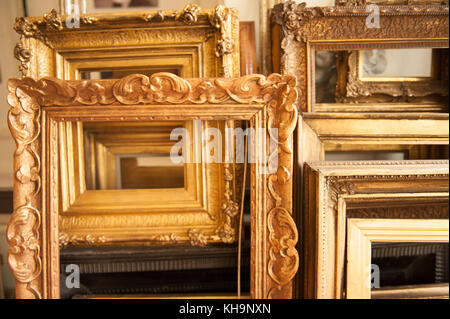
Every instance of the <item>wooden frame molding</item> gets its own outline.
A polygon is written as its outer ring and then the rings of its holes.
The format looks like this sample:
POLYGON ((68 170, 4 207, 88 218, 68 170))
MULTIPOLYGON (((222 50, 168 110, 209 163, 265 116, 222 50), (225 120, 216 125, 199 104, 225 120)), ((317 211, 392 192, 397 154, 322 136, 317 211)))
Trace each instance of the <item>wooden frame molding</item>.
MULTIPOLYGON (((349 113, 304 113, 299 119, 303 121, 303 126, 308 126, 313 135, 312 139, 319 140, 323 149, 328 150, 334 150, 345 147, 355 149, 364 150, 369 150, 374 145, 379 148, 383 145, 448 145, 449 141, 449 134, 448 130, 449 114, 422 114, 418 113, 412 114, 389 113, 379 114, 349 113)), ((309 147, 305 142, 301 147, 309 147)))
POLYGON ((151 122, 67 122, 58 122, 59 140, 57 145, 50 146, 60 149, 60 184, 56 186, 61 190, 61 210, 59 218, 59 239, 61 247, 72 245, 112 245, 189 244, 202 246, 216 242, 233 243, 237 237, 235 217, 229 218, 222 207, 225 195, 232 199, 227 206, 233 216, 239 203, 232 183, 236 180, 235 174, 230 174, 221 163, 194 163, 194 158, 200 158, 202 153, 206 152, 206 143, 196 142, 205 139, 202 135, 203 127, 214 127, 219 125, 209 120, 194 129, 192 121, 151 122), (170 140, 170 130, 176 127, 184 127, 194 140, 189 147, 190 160, 182 166, 185 184, 176 188, 136 189, 117 190, 115 186, 115 154, 132 153, 157 153, 169 155, 171 147, 175 142, 170 140), (95 128, 99 134, 90 134, 90 148, 95 153, 89 163, 85 161, 83 132, 92 132, 95 128), (89 188, 93 183, 92 178, 86 178, 98 175, 99 188, 89 188), (194 240, 193 234, 203 235, 203 240, 194 240), (117 133, 113 126, 119 126, 121 134, 117 133), (96 172, 91 172, 96 166, 102 167, 96 172), (126 131, 129 127, 133 130, 131 136, 126 131), (106 133, 104 126, 108 126, 106 133), (225 173, 228 177, 225 182, 225 173))
MULTIPOLYGON (((413 104, 417 105, 424 104, 424 110, 432 111, 442 109, 442 105, 448 103, 448 88, 449 82, 447 69, 448 63, 448 50, 432 49, 431 74, 429 77, 404 77, 400 76, 384 77, 366 77, 362 76, 363 64, 363 58, 362 51, 340 52, 337 61, 337 68, 338 80, 336 85, 335 98, 338 103, 356 103, 360 106, 367 108, 373 108, 375 104, 390 103, 413 104), (435 109, 431 108, 428 104, 433 104, 435 109)), ((319 103, 318 108, 333 108, 332 104, 319 103)))
MULTIPOLYGON (((73 121, 105 121, 194 120, 247 120, 254 129, 263 128, 270 134, 270 128, 278 128, 278 150, 267 150, 269 136, 250 143, 256 155, 255 163, 251 163, 251 275, 250 292, 252 298, 292 298, 292 281, 298 269, 299 259, 296 247, 298 237, 296 225, 292 217, 292 189, 293 147, 292 136, 297 120, 297 110, 294 104, 297 97, 295 77, 288 75, 283 76, 275 74, 269 76, 251 75, 233 79, 183 79, 167 72, 150 76, 132 75, 116 80, 65 81, 53 78, 35 80, 28 78, 8 80, 8 101, 11 106, 8 116, 8 124, 17 146, 14 156, 14 212, 7 227, 7 242, 11 247, 8 257, 8 264, 16 280, 16 298, 59 298, 59 265, 58 220, 59 214, 58 191, 58 149, 54 147, 58 140, 58 122, 73 121), (266 174, 260 169, 267 167, 266 158, 272 156, 274 151, 278 151, 278 165, 275 174, 266 174)), ((201 241, 205 239, 201 232, 197 232, 190 240, 201 241)), ((225 210, 230 219, 238 210, 225 210)))
POLYGON ((411 219, 407 220, 391 219, 357 219, 350 218, 347 222, 348 233, 347 238, 347 278, 346 299, 371 299, 370 276, 371 254, 371 243, 377 242, 449 242, 449 224, 448 220, 423 220, 411 219))
POLYGON ((14 28, 20 36, 20 40, 13 53, 20 64, 22 75, 37 78, 47 76, 53 76, 68 80, 81 79, 80 73, 84 70, 132 70, 155 69, 159 72, 164 72, 177 68, 180 77, 240 77, 239 62, 239 26, 237 10, 219 5, 212 9, 202 9, 194 4, 189 4, 182 10, 152 11, 140 13, 99 14, 81 14, 79 28, 69 28, 66 24, 67 15, 59 15, 55 9, 41 17, 16 17, 14 28))
POLYGON ((444 4, 448 5, 449 1, 447 0, 335 0, 335 6, 361 6, 370 4, 387 5, 419 5, 440 4, 444 4))
POLYGON ((316 298, 337 299, 344 298, 345 288, 344 276, 346 239, 346 218, 364 218, 399 219, 406 223, 406 219, 444 219, 448 222, 449 172, 448 161, 378 161, 356 162, 317 162, 304 164, 304 219, 302 223, 302 275, 304 283, 303 298, 316 298))
POLYGON ((410 286, 406 286, 390 287, 377 289, 371 292, 371 299, 449 299, 449 283, 439 283, 437 284, 430 284, 410 286))
MULTIPOLYGON (((410 6, 380 6, 380 28, 368 28, 365 23, 369 14, 363 6, 306 7, 306 3, 297 4, 293 1, 289 1, 273 7, 271 18, 272 54, 272 71, 295 75, 298 80, 298 92, 305 92, 299 96, 298 107, 301 112, 315 112, 315 91, 314 79, 315 51, 320 50, 336 51, 343 50, 413 48, 449 48, 448 6, 435 4, 427 6, 414 5, 410 6)), ((392 112, 389 105, 384 105, 383 109, 387 112, 392 112)), ((354 105, 354 112, 359 112, 360 106, 354 105)), ((373 106, 379 110, 381 106, 373 106)), ((412 105, 413 110, 418 106, 412 105)), ((348 109, 348 105, 343 106, 348 109)))

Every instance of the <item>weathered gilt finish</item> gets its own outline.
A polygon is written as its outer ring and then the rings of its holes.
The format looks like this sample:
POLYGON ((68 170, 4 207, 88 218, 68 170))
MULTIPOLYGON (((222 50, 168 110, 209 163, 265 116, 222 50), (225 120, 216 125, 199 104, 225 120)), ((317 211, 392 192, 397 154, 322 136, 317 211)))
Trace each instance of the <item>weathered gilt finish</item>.
MULTIPOLYGON (((7 227, 7 241, 11 247, 8 256, 8 264, 16 280, 16 298, 58 298, 59 294, 58 173, 58 123, 69 121, 95 121, 106 120, 125 121, 156 120, 248 120, 253 128, 257 128, 278 129, 278 149, 269 151, 266 147, 267 139, 256 141, 252 147, 257 155, 255 164, 251 164, 251 247, 251 298, 292 298, 292 281, 298 268, 299 258, 296 248, 297 238, 297 227, 291 216, 292 208, 292 169, 293 147, 292 136, 297 120, 297 110, 294 104, 297 97, 295 77, 274 74, 268 77, 256 75, 233 79, 183 79, 172 74, 161 73, 148 77, 141 75, 131 75, 118 80, 65 81, 53 78, 31 79, 11 79, 8 84, 9 90, 8 101, 11 106, 8 116, 9 127, 17 145, 14 157, 14 212, 7 227), (267 167, 265 157, 278 150, 278 167, 274 174, 265 174, 259 169, 267 167), (263 145, 259 149, 263 154, 259 155, 255 145, 263 145)), ((193 231, 188 235, 192 241, 202 244, 203 239, 201 233, 193 231)))
POLYGON ((152 65, 156 63, 159 67, 169 65, 197 65, 200 70, 178 75, 194 77, 239 77, 239 24, 236 10, 219 5, 213 9, 200 9, 196 4, 189 4, 183 10, 161 11, 138 13, 80 15, 79 27, 74 25, 75 21, 71 21, 67 15, 60 15, 54 10, 42 17, 20 17, 16 19, 14 28, 20 36, 20 41, 13 52, 20 63, 20 69, 23 75, 35 78, 51 76, 67 79, 80 79, 79 69, 95 69, 107 67, 101 58, 105 59, 122 60, 116 67, 130 66, 131 61, 123 62, 124 57, 137 54, 141 60, 153 56, 153 60, 186 55, 192 56, 189 62, 176 61, 172 62, 158 61, 136 62, 152 65), (145 48, 157 45, 165 47, 165 53, 158 53, 159 49, 154 52, 145 52, 145 48), (97 61, 97 65, 92 65, 92 61, 97 61))
POLYGON ((344 273, 346 241, 346 222, 348 218, 407 219, 449 219, 448 207, 449 173, 448 161, 430 161, 401 161, 335 162, 317 162, 305 165, 304 183, 305 187, 304 217, 303 253, 302 275, 304 279, 304 298, 345 298, 344 273))
POLYGON ((366 7, 356 6, 312 7, 306 7, 306 3, 297 3, 291 1, 275 6, 271 14, 272 32, 272 71, 296 75, 298 79, 298 91, 306 93, 299 96, 298 107, 302 112, 313 112, 315 100, 314 93, 314 58, 316 50, 327 50, 332 51, 347 50, 408 48, 449 48, 448 6, 435 5, 423 6, 380 6, 380 28, 368 28, 366 22, 370 12, 366 12, 366 7))
MULTIPOLYGON (((433 104, 438 109, 445 110, 448 103, 448 88, 449 84, 448 73, 448 51, 445 53, 438 49, 432 51, 431 74, 428 78, 413 77, 409 79, 400 77, 380 77, 376 79, 363 79, 361 76, 362 64, 363 64, 361 51, 340 52, 337 61, 337 74, 342 74, 346 76, 338 76, 335 94, 335 100, 339 103, 392 103, 433 104)), ((428 111, 432 109, 427 105, 428 111)))

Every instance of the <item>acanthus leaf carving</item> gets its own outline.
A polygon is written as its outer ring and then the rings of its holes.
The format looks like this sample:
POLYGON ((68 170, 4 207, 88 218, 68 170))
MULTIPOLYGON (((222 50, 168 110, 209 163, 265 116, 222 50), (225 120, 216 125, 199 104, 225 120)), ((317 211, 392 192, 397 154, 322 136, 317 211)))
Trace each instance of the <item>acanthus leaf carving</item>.
MULTIPOLYGON (((267 130, 271 142, 276 142, 277 148, 269 150, 269 162, 266 167, 273 172, 267 176, 267 187, 273 201, 268 207, 269 211, 267 219, 269 234, 269 251, 268 274, 274 283, 267 293, 267 298, 276 298, 286 296, 285 288, 292 280, 298 270, 299 256, 296 247, 298 236, 297 228, 290 211, 291 207, 292 183, 288 183, 291 179, 293 164, 292 137, 297 121, 298 112, 294 103, 297 97, 296 80, 294 76, 286 76, 284 81, 279 84, 276 91, 278 95, 268 104, 267 130)), ((279 75, 273 75, 269 79, 279 79, 279 75)))
POLYGON ((46 24, 48 29, 52 30, 59 31, 63 30, 64 26, 63 22, 61 18, 58 14, 55 9, 53 9, 48 13, 44 14, 43 19, 44 17, 44 21, 46 24))
POLYGON ((298 253, 295 247, 298 240, 298 235, 295 223, 292 218, 290 213, 282 207, 275 207, 269 212, 268 217, 269 239, 270 244, 268 270, 270 276, 280 288, 290 282, 296 274, 299 263, 299 258, 298 253))
POLYGON ((31 53, 28 49, 24 48, 23 44, 21 42, 17 43, 14 49, 14 56, 20 63, 19 69, 23 74, 29 67, 29 62, 31 58, 31 53))
MULTIPOLYGON (((290 75, 283 76, 276 74, 266 77, 259 75, 250 75, 235 79, 183 79, 168 73, 160 73, 148 78, 142 75, 133 75, 117 80, 64 81, 52 78, 43 78, 39 80, 28 78, 10 80, 8 99, 12 107, 9 116, 11 131, 17 143, 15 162, 16 171, 20 170, 23 157, 30 155, 23 150, 35 152, 37 161, 33 163, 27 156, 26 161, 33 170, 25 168, 21 171, 23 184, 17 179, 15 183, 20 198, 30 198, 29 206, 39 219, 41 202, 39 187, 37 193, 34 180, 41 175, 39 167, 40 153, 40 108, 44 107, 49 112, 59 110, 61 105, 67 108, 90 105, 100 108, 104 105, 134 105, 138 104, 157 105, 172 105, 182 103, 195 105, 204 103, 215 104, 241 104, 259 107, 263 106, 263 110, 255 114, 266 122, 253 124, 256 128, 279 129, 277 137, 270 131, 270 139, 277 141, 279 156, 275 171, 261 176, 267 181, 260 180, 259 190, 264 191, 266 207, 261 211, 268 211, 267 216, 262 216, 268 231, 263 233, 263 247, 257 253, 266 256, 257 270, 264 268, 269 275, 263 279, 267 283, 255 293, 262 297, 286 297, 292 295, 291 282, 298 269, 299 256, 295 247, 298 240, 297 228, 291 215, 292 175, 293 163, 292 140, 297 118, 297 109, 293 104, 297 95, 295 77, 290 75), (271 184, 272 193, 268 192, 267 184, 271 184)), ((190 229, 182 237, 182 242, 189 241, 192 245, 205 246, 210 238, 218 239, 229 238, 229 229, 225 227, 214 234, 206 234, 203 228, 190 229)), ((226 202, 222 211, 230 217, 235 217, 238 212, 238 206, 232 199, 231 193, 226 193, 226 202)), ((37 230, 34 239, 42 234, 42 228, 37 218, 30 218, 30 226, 37 230)), ((30 258, 24 259, 20 256, 11 267, 17 269, 22 259, 28 263, 30 258)), ((41 243, 28 240, 30 249, 41 247, 41 243)), ((29 253, 36 258, 41 258, 38 251, 33 250, 29 253)), ((53 142, 55 122, 51 122, 51 137, 53 142)), ((164 236, 156 239, 166 242, 174 238, 164 236)), ((30 291, 42 291, 33 282, 30 291)), ((72 118, 81 119, 91 115, 77 114, 72 118)), ((96 242, 96 238, 86 237, 79 240, 96 242)), ((16 214, 24 203, 15 203, 16 214)), ((61 236, 60 241, 64 244, 68 239, 61 236)), ((32 272, 38 278, 42 271, 32 272)), ((17 234, 22 235, 25 230, 19 229, 17 234)), ((272 159, 272 148, 268 155, 272 159)), ((55 154, 52 158, 54 164, 55 154)))
POLYGON ((14 155, 14 188, 14 211, 7 226, 6 234, 8 243, 11 247, 8 253, 8 264, 16 280, 16 285, 25 285, 25 290, 17 297, 28 298, 41 298, 40 286, 40 275, 42 271, 41 252, 41 232, 40 193, 41 188, 40 151, 38 138, 40 134, 40 107, 20 86, 21 80, 8 80, 8 102, 11 107, 8 113, 8 125, 16 144, 14 155))

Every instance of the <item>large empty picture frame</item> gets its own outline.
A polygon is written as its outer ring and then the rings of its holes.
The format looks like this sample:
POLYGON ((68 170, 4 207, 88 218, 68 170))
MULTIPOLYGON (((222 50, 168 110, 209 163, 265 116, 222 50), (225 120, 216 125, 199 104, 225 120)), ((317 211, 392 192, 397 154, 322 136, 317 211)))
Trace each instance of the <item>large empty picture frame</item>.
POLYGON ((236 10, 220 6, 213 9, 202 9, 193 4, 186 6, 183 10, 153 11, 122 13, 81 15, 77 27, 73 26, 67 15, 60 15, 54 10, 42 17, 17 17, 14 27, 21 39, 14 49, 15 57, 20 61, 20 69, 23 75, 35 78, 53 76, 67 80, 110 78, 121 78, 128 74, 139 73, 150 75, 156 72, 170 72, 182 77, 236 77, 240 76, 239 45, 239 24, 236 10))
POLYGON ((203 245, 214 242, 232 243, 237 239, 235 216, 239 201, 236 193, 235 162, 224 165, 204 162, 208 143, 200 142, 207 138, 203 132, 214 127, 221 128, 212 121, 196 121, 195 125, 190 121, 103 121, 74 121, 59 122, 60 195, 59 238, 61 247, 79 245, 136 245, 181 244, 186 243, 188 234, 192 245, 203 245), (170 156, 172 148, 177 141, 170 140, 170 130, 185 129, 192 141, 185 149, 186 163, 172 163, 170 156), (203 240, 194 240, 196 234, 204 235, 203 240), (222 213, 230 209, 230 218, 222 213), (224 210, 222 204, 228 204, 224 210))
MULTIPOLYGON (((59 298, 59 219, 61 211, 59 176, 59 149, 60 123, 79 121, 89 122, 102 121, 186 121, 193 120, 226 121, 242 120, 250 122, 250 127, 266 133, 254 135, 256 140, 250 140, 250 149, 254 155, 250 168, 251 182, 251 269, 250 298, 293 298, 293 280, 298 268, 299 258, 296 248, 297 238, 297 228, 292 216, 292 136, 297 120, 297 110, 294 104, 297 97, 295 77, 274 74, 268 77, 254 75, 233 79, 184 79, 165 73, 151 76, 133 75, 117 80, 66 81, 50 78, 35 80, 28 78, 10 80, 8 100, 11 106, 8 116, 9 126, 17 145, 14 157, 14 211, 7 228, 7 241, 11 247, 7 261, 16 279, 16 298, 59 298), (274 149, 269 147, 269 141, 276 142, 274 149), (278 129, 277 140, 271 129, 278 129), (277 154, 277 164, 272 160, 277 154), (267 171, 271 164, 274 170, 267 171)), ((180 240, 202 244, 213 235, 199 228, 180 234, 180 240)), ((181 222, 168 216, 154 217, 153 222, 163 230, 169 222, 181 222)), ((237 212, 226 197, 222 212, 226 218, 233 218, 237 212)), ((215 223, 206 212, 197 212, 191 221, 215 223)), ((136 215, 131 212, 126 221, 136 222, 136 215)), ((87 213, 73 218, 93 216, 87 213)))
POLYGON ((347 276, 346 299, 371 299, 371 287, 370 283, 371 273, 371 243, 380 242, 449 242, 449 220, 435 220, 431 219, 423 220, 411 219, 407 220, 391 219, 366 219, 350 218, 347 223, 348 224, 347 249, 347 276))
MULTIPOLYGON (((296 75, 298 79, 298 90, 305 93, 299 97, 298 108, 303 112, 401 112, 431 111, 444 112, 448 110, 448 104, 395 103, 378 104, 374 103, 365 106, 334 103, 330 104, 316 105, 315 96, 315 55, 317 51, 351 51, 356 50, 422 48, 449 49, 448 6, 435 4, 428 6, 413 5, 409 6, 383 5, 378 6, 380 23, 378 27, 370 23, 371 13, 376 13, 363 6, 306 7, 306 3, 297 3, 292 0, 284 3, 276 5, 272 11, 271 21, 272 53, 272 71, 296 75)), ((409 91, 404 88, 401 94, 407 96, 409 91)))
POLYGON ((448 206, 449 190, 449 169, 447 160, 435 161, 387 161, 347 162, 318 162, 306 164, 304 172, 304 211, 302 247, 303 263, 301 268, 303 273, 304 289, 303 293, 305 298, 341 299, 345 297, 345 276, 346 222, 348 218, 370 218, 399 219, 407 224, 407 219, 444 219, 448 224, 449 212, 448 206))
MULTIPOLYGON (((21 37, 14 51, 23 75, 35 78, 51 76, 66 80, 122 78, 127 75, 138 73, 150 76, 158 72, 169 72, 184 78, 213 77, 236 77, 240 75, 239 65, 239 24, 236 10, 221 6, 211 9, 202 9, 193 3, 180 10, 129 12, 81 15, 77 26, 65 15, 60 15, 54 10, 42 17, 17 18, 14 28, 21 37)), ((102 197, 88 189, 95 183, 101 189, 111 188, 112 184, 122 184, 113 177, 121 174, 113 158, 122 157, 144 152, 144 148, 136 144, 137 139, 126 138, 126 151, 117 134, 113 144, 90 141, 95 145, 99 145, 96 152, 90 152, 97 161, 86 162, 88 167, 74 157, 82 155, 83 148, 77 149, 83 142, 82 138, 76 140, 87 128, 83 129, 81 123, 68 122, 59 124, 66 127, 60 131, 61 151, 68 160, 61 160, 62 210, 68 213, 82 213, 87 210, 99 212, 96 220, 82 221, 70 215, 60 216, 60 242, 62 246, 74 245, 135 244, 144 240, 148 243, 150 232, 143 237, 137 232, 124 231, 120 233, 113 229, 131 222, 127 219, 119 223, 111 221, 111 212, 120 214, 120 208, 113 209, 108 203, 113 198, 104 191, 102 197), (108 227, 112 232, 106 236, 108 227), (87 186, 82 182, 87 178, 87 186)), ((206 165, 184 165, 186 179, 184 183, 186 193, 175 187, 167 188, 163 191, 147 190, 147 201, 134 202, 135 207, 152 205, 155 210, 176 211, 199 210, 220 211, 220 197, 227 188, 220 165, 206 165)), ((168 232, 156 231, 152 235, 155 243, 179 242, 178 230, 168 232)), ((149 136, 146 141, 146 153, 168 154, 171 143, 166 138, 166 147, 157 146, 149 136)), ((154 128, 155 134, 163 134, 172 123, 153 121, 146 128, 154 128)), ((146 171, 136 166, 132 172, 136 175, 139 170, 143 177, 146 171)), ((226 235, 228 243, 234 241, 234 236, 226 235)), ((192 121, 188 121, 182 126, 192 126, 192 121)), ((238 181, 233 171, 233 185, 238 181)), ((197 133, 192 138, 202 138, 197 133)), ((206 121, 205 126, 215 125, 206 121)), ((166 174, 165 181, 173 174, 166 174)), ((202 140, 197 140, 196 144, 200 145, 202 140)), ((129 127, 125 130, 129 132, 133 129, 129 127)), ((133 168, 129 164, 123 168, 133 168)), ((217 223, 223 223, 219 217, 217 223)), ((178 170, 174 166, 171 171, 178 170)), ((236 197, 236 191, 231 196, 236 197)))

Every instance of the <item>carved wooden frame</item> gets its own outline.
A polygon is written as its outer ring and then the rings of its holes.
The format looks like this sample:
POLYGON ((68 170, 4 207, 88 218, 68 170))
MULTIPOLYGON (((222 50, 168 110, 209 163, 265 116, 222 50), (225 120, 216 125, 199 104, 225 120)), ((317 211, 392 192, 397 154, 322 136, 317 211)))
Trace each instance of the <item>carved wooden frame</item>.
POLYGON ((418 5, 441 4, 448 4, 448 0, 335 0, 335 6, 361 6, 370 4, 385 5, 418 5))
MULTIPOLYGON (((212 9, 203 9, 192 3, 181 10, 149 11, 138 13, 85 14, 80 16, 79 27, 71 27, 66 23, 68 15, 60 15, 54 10, 41 17, 18 17, 13 27, 21 37, 13 52, 19 61, 22 74, 36 79, 41 77, 52 76, 67 80, 80 80, 82 71, 102 70, 135 71, 176 70, 182 78, 213 77, 236 77, 240 76, 239 63, 239 29, 238 14, 236 10, 219 5, 212 9)), ((77 243, 92 244, 103 244, 107 238, 91 228, 90 233, 85 229, 76 229, 77 222, 71 223, 69 218, 61 218, 61 222, 67 226, 66 235, 61 237, 61 244, 77 243)), ((226 183, 233 183, 220 180, 216 185, 209 184, 212 189, 206 193, 219 197, 223 194, 215 194, 214 190, 225 191, 226 183)), ((177 242, 177 236, 171 233, 154 237, 156 242, 177 242)), ((202 207, 209 203, 199 203, 202 194, 198 193, 191 196, 197 196, 196 206, 202 207)), ((220 201, 209 201, 220 211, 220 201)), ((195 183, 190 188, 204 189, 200 183, 195 183)), ((193 206, 193 200, 189 201, 184 207, 193 206)), ((234 172, 233 179, 239 179, 234 172)), ((122 240, 128 236, 124 235, 122 240)))
MULTIPOLYGON (((236 219, 228 219, 221 208, 225 193, 235 202, 230 206, 237 205, 237 199, 232 188, 227 188, 223 180, 224 172, 222 165, 214 163, 195 163, 193 159, 195 151, 199 154, 206 151, 205 144, 190 143, 190 162, 184 164, 186 182, 183 188, 135 189, 120 190, 104 188, 94 189, 87 189, 86 171, 82 145, 82 128, 75 122, 58 122, 59 139, 58 144, 60 163, 60 181, 58 187, 61 191, 60 200, 59 231, 60 246, 75 245, 89 245, 182 244, 187 242, 201 246, 215 242, 225 242, 230 243, 236 241, 236 219), (191 234, 203 234, 204 241, 191 240, 191 234), (209 218, 201 218, 206 213, 209 218), (158 227, 159 222, 166 227, 158 227)), ((108 135, 113 138, 116 146, 100 143, 100 148, 105 150, 104 169, 108 169, 108 155, 112 156, 120 148, 137 149, 133 139, 108 135)), ((171 145, 167 141, 162 144, 156 140, 147 140, 144 148, 141 140, 138 144, 140 148, 149 151, 170 153, 171 145)), ((193 133, 192 123, 186 128, 192 138, 200 136, 200 132, 193 133)), ((234 182, 234 174, 229 177, 229 182, 234 182)), ((159 123, 155 122, 156 128, 160 128, 159 123)), ((184 125, 183 121, 175 123, 184 125)), ((140 125, 147 124, 140 121, 140 125)), ((203 130, 200 126, 197 131, 203 130)))
POLYGON ((236 10, 219 5, 212 9, 202 9, 194 4, 189 4, 183 10, 149 11, 140 13, 82 14, 79 19, 79 27, 71 27, 66 22, 68 15, 59 15, 55 9, 41 17, 16 17, 14 28, 21 37, 13 52, 20 65, 22 75, 37 78, 47 76, 54 76, 67 80, 80 80, 80 70, 97 70, 103 68, 125 69, 156 68, 160 72, 175 67, 179 70, 181 77, 240 77, 239 48, 239 24, 236 10))
MULTIPOLYGON (((58 150, 51 146, 57 142, 57 121, 80 120, 189 120, 193 119, 216 120, 248 120, 253 128, 264 128, 268 133, 266 138, 258 138, 251 146, 256 155, 255 162, 250 165, 251 179, 251 298, 292 298, 292 281, 298 269, 299 257, 295 247, 297 242, 297 228, 292 216, 292 189, 293 147, 292 136, 297 120, 297 110, 294 104, 297 97, 295 77, 288 75, 282 76, 275 74, 268 77, 252 75, 234 79, 183 79, 171 74, 164 73, 148 77, 141 75, 132 75, 119 80, 65 81, 53 78, 33 79, 11 79, 8 84, 9 90, 8 101, 11 106, 8 116, 9 127, 17 145, 14 157, 14 211, 7 228, 7 242, 11 246, 8 256, 8 264, 16 280, 16 298, 59 298, 58 189, 54 188, 58 181, 58 150), (278 151, 278 163, 276 173, 266 174, 260 170, 270 164, 264 159, 278 151), (271 128, 278 128, 278 149, 267 150, 271 128)), ((237 208, 225 199, 224 212, 230 219, 237 214, 237 208)), ((206 239, 200 232, 192 236, 191 240, 201 242, 206 239)))
MULTIPOLYGON (((425 6, 380 6, 381 28, 367 28, 366 20, 370 12, 366 12, 366 7, 350 6, 318 7, 306 7, 306 3, 297 3, 290 1, 275 6, 271 14, 272 48, 272 71, 296 75, 298 82, 298 91, 306 93, 299 96, 298 107, 302 112, 316 112, 314 86, 315 50, 327 50, 331 51, 348 50, 402 48, 449 48, 448 13, 448 6, 433 5, 425 6)), ((366 111, 378 111, 393 112, 398 111, 398 107, 404 111, 408 109, 408 105, 375 105, 371 107, 366 107, 366 111)), ((413 105, 412 112, 420 107, 423 111, 427 109, 442 111, 447 110, 448 106, 424 105, 413 105)), ((362 108, 358 105, 350 105, 346 104, 342 106, 347 111, 359 112, 362 108)), ((326 111, 328 106, 337 109, 339 104, 321 105, 321 112, 326 111)))
POLYGON ((371 244, 374 242, 449 242, 449 225, 448 220, 436 220, 430 219, 426 220, 408 219, 410 220, 388 219, 369 219, 349 218, 347 222, 348 235, 347 236, 347 278, 346 299, 371 299, 370 276, 371 254, 371 244))
POLYGON ((361 51, 353 51, 343 54, 338 60, 337 70, 348 76, 338 76, 337 86, 335 93, 336 101, 340 103, 395 103, 432 104, 437 105, 446 103, 446 97, 448 100, 448 86, 449 82, 447 69, 448 65, 448 54, 445 54, 439 50, 432 50, 432 71, 430 77, 380 77, 374 78, 361 76, 362 68, 362 58, 361 51))
MULTIPOLYGON (((60 156, 63 160, 61 166, 65 165, 68 174, 66 183, 75 186, 67 188, 68 198, 74 198, 78 192, 73 190, 98 189, 116 189, 116 166, 115 155, 134 154, 154 154, 169 156, 171 149, 176 142, 170 139, 170 134, 173 129, 182 127, 186 129, 190 136, 194 136, 192 122, 152 122, 125 122, 83 123, 74 123, 65 127, 66 134, 61 138, 60 149, 60 156), (85 181, 82 185, 79 180, 73 176, 80 175, 80 180, 85 181)), ((181 163, 186 174, 186 166, 181 163)))
POLYGON ((426 219, 448 219, 449 175, 448 160, 440 161, 398 161, 338 162, 316 162, 306 164, 304 172, 304 220, 302 226, 303 258, 304 298, 343 298, 345 290, 344 274, 346 239, 347 232, 345 228, 347 217, 355 218, 426 219))
POLYGON ((421 159, 448 158, 448 145, 449 141, 448 122, 449 118, 448 114, 440 114, 436 113, 430 114, 373 114, 369 115, 362 113, 358 114, 354 113, 304 113, 299 118, 296 143, 298 151, 297 159, 299 168, 306 162, 325 160, 325 151, 395 151, 408 152, 410 159, 421 159))

